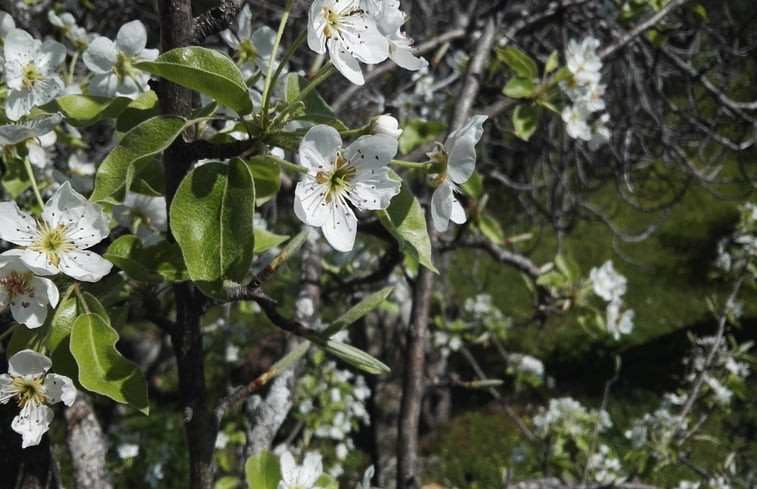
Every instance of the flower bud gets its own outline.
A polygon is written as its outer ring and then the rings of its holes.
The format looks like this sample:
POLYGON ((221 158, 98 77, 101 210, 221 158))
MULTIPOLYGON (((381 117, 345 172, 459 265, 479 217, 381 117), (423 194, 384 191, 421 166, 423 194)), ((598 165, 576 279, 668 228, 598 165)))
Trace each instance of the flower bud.
POLYGON ((375 117, 372 119, 370 128, 372 134, 383 134, 398 139, 402 133, 402 129, 400 129, 398 120, 390 115, 384 114, 375 117))

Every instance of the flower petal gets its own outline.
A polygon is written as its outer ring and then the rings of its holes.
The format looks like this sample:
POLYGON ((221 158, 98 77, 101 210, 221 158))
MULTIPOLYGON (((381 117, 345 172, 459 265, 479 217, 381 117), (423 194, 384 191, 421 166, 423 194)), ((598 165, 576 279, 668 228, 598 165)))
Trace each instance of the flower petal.
POLYGON ((357 229, 357 219, 353 211, 343 199, 337 199, 331 202, 330 211, 327 220, 321 227, 324 236, 332 247, 341 252, 347 252, 353 250, 357 229))
POLYGON ((284 451, 280 457, 280 469, 283 482, 288 486, 294 485, 296 481, 298 471, 297 466, 293 457, 291 453, 287 450, 288 451, 284 451))
POLYGON ((345 158, 354 166, 361 169, 367 169, 384 167, 396 156, 398 148, 398 139, 382 134, 361 136, 345 150, 345 158))
POLYGON ((8 372, 11 377, 23 377, 27 376, 38 377, 45 374, 52 365, 51 360, 47 357, 30 349, 24 349, 14 354, 8 361, 8 372))
POLYGON ((66 406, 70 406, 74 403, 76 396, 76 389, 72 381, 69 377, 52 373, 47 375, 46 375, 44 383, 45 391, 45 396, 50 403, 56 403, 62 401, 66 406))
POLYGON ((303 181, 298 182, 295 191, 294 213, 303 222, 310 225, 318 227, 322 226, 327 221, 330 211, 330 204, 326 204, 325 197, 328 189, 327 185, 320 184, 310 175, 304 177, 303 181))
POLYGON ((330 126, 321 124, 313 127, 306 133, 299 146, 299 158, 300 164, 308 168, 313 175, 320 171, 331 170, 337 157, 337 152, 341 149, 342 141, 340 136, 337 130, 330 126))
POLYGON ((445 146, 449 152, 448 161, 447 172, 452 181, 459 184, 466 182, 474 171, 476 158, 475 146, 480 139, 483 132, 483 123, 488 117, 481 115, 470 117, 462 127, 457 130, 452 132, 445 143, 445 146))
POLYGON ((400 192, 401 186, 401 182, 393 179, 389 176, 389 167, 363 172, 354 183, 352 192, 350 197, 355 206, 361 209, 376 210, 388 208, 392 198, 400 192))
POLYGON ((447 182, 443 182, 433 191, 431 202, 431 211, 432 221, 437 231, 442 232, 446 231, 449 225, 449 221, 452 213, 452 203, 453 197, 452 192, 452 188, 447 182))
POLYGON ((147 35, 145 25, 139 20, 133 20, 123 25, 118 31, 115 44, 117 49, 121 51, 129 57, 135 57, 145 48, 147 41, 147 35))
POLYGON ((309 48, 319 54, 326 53, 326 39, 325 29, 327 25, 327 20, 322 14, 326 0, 315 0, 312 4, 310 9, 307 30, 307 38, 309 48))
POLYGON ((106 37, 101 36, 94 39, 89 45, 82 57, 85 65, 89 70, 96 74, 104 74, 109 73, 117 61, 118 55, 115 44, 111 40, 106 37))
POLYGON ((17 294, 10 303, 10 307, 13 318, 19 323, 23 324, 30 329, 34 329, 43 325, 47 316, 47 303, 41 304, 27 295, 21 296, 17 294))
POLYGON ((332 37, 328 39, 327 44, 330 57, 336 69, 353 84, 360 85, 364 85, 364 80, 361 69, 357 60, 344 45, 341 41, 332 37))
POLYGON ((60 262, 59 267, 61 272, 79 281, 93 282, 97 282, 110 272, 112 268, 112 263, 103 258, 99 255, 93 252, 87 251, 74 251, 66 253, 59 254, 60 262))
POLYGON ((27 213, 21 211, 15 202, 10 201, 8 202, 0 202, 0 239, 7 241, 20 246, 26 246, 32 243, 35 238, 37 225, 34 219, 27 213))
POLYGON ((300 476, 299 480, 302 487, 312 487, 323 472, 322 465, 321 455, 314 452, 308 452, 305 457, 303 464, 300 470, 300 476))
POLYGON ((89 91, 92 95, 96 96, 111 97, 115 96, 118 89, 119 79, 115 73, 108 72, 110 73, 98 74, 93 76, 89 83, 89 91))
POLYGON ((35 446, 39 444, 43 435, 48 431, 49 425, 53 419, 53 412, 51 408, 42 404, 37 404, 33 402, 27 402, 24 406, 19 414, 13 420, 11 424, 11 428, 18 433, 22 435, 22 448, 26 448, 30 446, 35 446))

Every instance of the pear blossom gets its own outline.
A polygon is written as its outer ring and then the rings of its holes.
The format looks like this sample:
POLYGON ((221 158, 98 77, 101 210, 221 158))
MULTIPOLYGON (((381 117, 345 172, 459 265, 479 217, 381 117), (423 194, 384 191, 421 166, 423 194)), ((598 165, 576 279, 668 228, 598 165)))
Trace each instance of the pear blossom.
POLYGON ((566 65, 576 81, 579 85, 588 85, 598 83, 601 77, 600 71, 602 66, 601 60, 595 51, 599 46, 599 40, 589 35, 580 42, 573 39, 569 40, 565 55, 566 55, 566 65))
POLYGON ((306 454, 305 458, 301 466, 296 465, 295 461, 292 455, 289 451, 284 451, 280 458, 281 481, 278 484, 277 489, 320 489, 315 483, 323 472, 322 463, 320 454, 311 452, 306 454))
POLYGON ((431 213, 434 226, 440 233, 447 230, 450 220, 458 224, 466 222, 466 216, 463 208, 454 195, 459 189, 458 185, 466 182, 473 173, 476 160, 475 146, 483 135, 483 124, 488 117, 481 115, 477 115, 468 119, 461 127, 450 134, 441 149, 441 153, 433 155, 443 163, 443 169, 433 182, 436 186, 431 199, 431 213))
POLYGON ((354 84, 363 85, 364 79, 358 61, 368 64, 375 64, 385 60, 389 55, 389 43, 386 38, 379 30, 373 17, 363 9, 360 0, 316 0, 312 3, 309 13, 307 37, 309 48, 322 55, 328 49, 331 60, 338 71, 354 84))
POLYGON ((39 275, 49 275, 61 272, 77 280, 92 282, 98 281, 111 270, 112 264, 88 249, 108 236, 110 219, 101 206, 87 201, 83 196, 72 190, 69 182, 64 182, 46 203, 42 211, 42 220, 38 222, 29 214, 20 210, 15 202, 0 202, 0 238, 23 247, 3 252, 3 256, 18 256, 30 270, 39 275))
POLYGON ((12 420, 11 428, 22 436, 22 448, 38 445, 42 436, 46 433, 53 418, 53 410, 46 404, 53 404, 61 401, 67 406, 71 406, 76 399, 76 390, 71 379, 65 376, 51 373, 47 373, 52 365, 51 359, 32 350, 26 349, 15 353, 8 361, 8 373, 0 375, 0 403, 5 404, 11 399, 15 399, 22 411, 12 420))
POLYGON ((412 52, 412 41, 406 34, 401 31, 401 26, 406 22, 406 15, 400 9, 400 0, 366 0, 369 13, 373 16, 379 30, 385 37, 388 43, 389 57, 394 63, 403 68, 411 71, 415 71, 428 66, 428 62, 423 58, 416 57, 412 52))
POLYGON ((386 114, 382 114, 373 118, 371 122, 370 129, 372 134, 383 134, 397 139, 402 135, 403 130, 399 128, 399 123, 397 119, 390 115, 386 114))
POLYGON ((43 325, 47 316, 48 304, 54 308, 57 304, 59 299, 59 291, 51 280, 35 276, 21 261, 17 256, 0 256, 0 312, 9 306, 14 319, 31 329, 37 328, 43 325))
POLYGON ((342 140, 337 130, 328 125, 316 125, 307 132, 300 145, 299 152, 300 164, 309 169, 295 189, 294 211, 298 218, 307 224, 321 228, 326 239, 337 251, 351 251, 354 245, 357 228, 357 219, 351 206, 359 210, 372 210, 387 209, 392 198, 400 192, 400 182, 389 177, 388 163, 396 155, 398 144, 397 139, 384 135, 369 135, 360 137, 343 151, 342 140))
POLYGON ((608 260, 599 268, 594 267, 590 271, 590 278, 592 282, 592 286, 595 293, 600 297, 609 302, 617 301, 626 291, 626 278, 615 270, 612 261, 608 260))
POLYGON ((373 465, 370 465, 364 472, 363 476, 362 481, 357 484, 356 489, 378 489, 371 485, 371 480, 374 476, 375 470, 373 465))
POLYGON ((161 196, 150 196, 129 191, 126 195, 122 204, 113 207, 113 216, 119 224, 130 229, 147 246, 153 244, 161 239, 160 233, 167 231, 168 219, 167 215, 165 197, 161 196))
MULTIPOLYGON (((16 28, 15 22, 12 16, 6 12, 0 9, 0 46, 2 46, 7 35, 16 28)), ((0 74, 3 70, 4 60, 4 55, 3 50, 0 49, 0 74)))
POLYGON ((145 49, 147 41, 147 34, 144 24, 138 20, 134 20, 123 25, 118 31, 115 42, 103 36, 95 38, 84 53, 82 58, 87 68, 95 74, 91 80, 89 86, 90 91, 93 95, 104 96, 123 96, 131 98, 135 98, 144 91, 150 76, 132 65, 141 61, 151 61, 158 57, 158 49, 145 49))
POLYGON ((564 108, 561 114, 561 116, 566 125, 566 131, 571 138, 576 139, 581 139, 587 141, 591 140, 591 130, 587 121, 590 113, 584 103, 575 103, 564 108))
POLYGON ((8 93, 6 103, 6 115, 10 120, 15 121, 30 113, 33 108, 45 104, 57 96, 63 88, 63 82, 56 70, 65 58, 66 52, 65 47, 59 42, 48 40, 43 43, 21 29, 15 29, 8 33, 4 40, 4 64, 5 78, 8 88, 8 93))
POLYGON ((268 26, 264 26, 252 31, 252 13, 249 5, 245 4, 237 18, 236 25, 236 34, 227 28, 219 34, 229 47, 235 51, 236 58, 241 64, 243 74, 248 78, 253 74, 255 66, 262 71, 266 71, 272 56, 276 32, 268 26))
POLYGON ((54 10, 49 10, 47 14, 49 23, 60 29, 67 38, 78 48, 83 49, 87 47, 93 35, 87 33, 86 29, 76 24, 76 20, 70 12, 64 12, 59 15, 54 10))
POLYGON ((54 130, 63 118, 61 114, 57 113, 29 120, 20 123, 0 126, 0 147, 6 150, 8 146, 14 146, 24 142, 31 163, 38 168, 45 168, 50 159, 49 154, 56 141, 57 137, 54 130))
POLYGON ((622 303, 618 300, 613 300, 607 305, 606 314, 606 330, 616 341, 620 339, 621 335, 626 335, 631 333, 633 329, 634 310, 626 309, 621 312, 622 303))
POLYGON ((611 137, 611 132, 607 125, 610 118, 609 114, 604 113, 590 127, 591 138, 588 143, 588 147, 590 151, 596 151, 601 146, 608 143, 611 137))

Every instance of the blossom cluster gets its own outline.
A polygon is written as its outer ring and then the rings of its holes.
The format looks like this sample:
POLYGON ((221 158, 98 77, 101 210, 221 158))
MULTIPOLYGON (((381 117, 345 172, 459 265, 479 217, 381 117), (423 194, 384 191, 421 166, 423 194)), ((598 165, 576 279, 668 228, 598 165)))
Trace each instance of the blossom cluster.
POLYGON ((605 327, 607 332, 617 341, 623 335, 631 334, 633 327, 634 310, 624 307, 622 296, 626 293, 627 283, 626 278, 615 270, 612 261, 608 261, 598 268, 591 268, 590 277, 592 288, 595 294, 607 302, 605 327))
POLYGON ((562 112, 562 118, 566 125, 566 131, 571 138, 587 141, 589 149, 593 151, 609 141, 611 134, 607 125, 609 121, 609 114, 603 113, 597 117, 591 123, 592 115, 602 111, 607 107, 603 98, 607 86, 601 83, 601 73, 602 63, 596 51, 599 46, 599 41, 595 38, 590 36, 585 38, 581 42, 571 39, 565 52, 566 64, 568 69, 572 75, 571 79, 561 82, 561 87, 572 103, 564 108, 562 112))
POLYGON ((359 63, 376 64, 389 58, 403 68, 414 71, 425 67, 428 63, 422 58, 416 57, 412 51, 412 40, 400 29, 406 19, 398 0, 315 0, 311 5, 309 12, 308 31, 308 45, 315 52, 324 54, 327 49, 334 66, 351 82, 358 85, 364 84, 364 78, 359 63))
POLYGON ((540 408, 538 413, 533 418, 533 424, 536 429, 536 434, 544 439, 550 434, 558 434, 575 437, 589 433, 597 426, 598 431, 602 432, 612 427, 612 422, 608 413, 603 410, 589 410, 579 402, 569 397, 550 399, 547 409, 540 408))

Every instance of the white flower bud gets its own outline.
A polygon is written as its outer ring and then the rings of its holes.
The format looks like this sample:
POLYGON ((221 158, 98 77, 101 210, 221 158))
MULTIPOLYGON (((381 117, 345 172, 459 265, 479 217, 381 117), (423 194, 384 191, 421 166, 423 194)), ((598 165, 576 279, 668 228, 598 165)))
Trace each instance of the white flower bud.
POLYGON ((371 122, 371 134, 383 134, 398 139, 403 131, 399 127, 399 123, 397 119, 390 115, 384 114, 373 118, 371 122))

